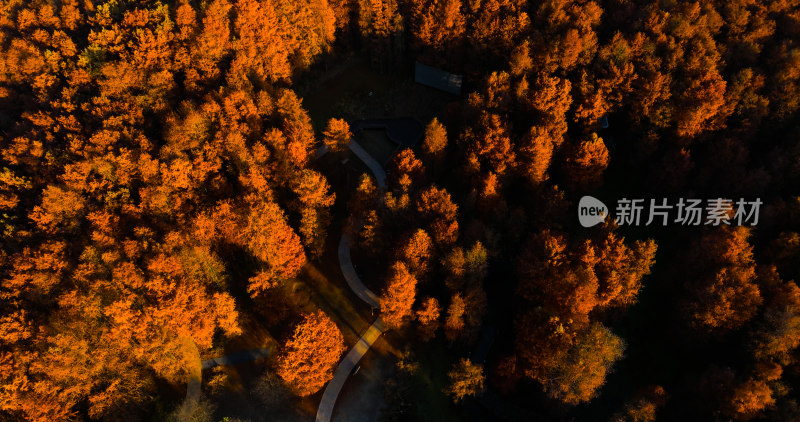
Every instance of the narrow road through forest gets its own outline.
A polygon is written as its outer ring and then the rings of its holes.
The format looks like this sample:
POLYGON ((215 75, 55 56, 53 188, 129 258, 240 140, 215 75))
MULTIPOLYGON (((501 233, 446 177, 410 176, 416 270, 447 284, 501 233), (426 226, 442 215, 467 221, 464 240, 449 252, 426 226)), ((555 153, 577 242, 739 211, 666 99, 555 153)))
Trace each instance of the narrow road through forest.
POLYGON ((345 356, 337 368, 333 378, 327 385, 321 400, 316 417, 316 422, 325 422, 330 421, 334 406, 341 390, 349 376, 352 372, 356 365, 371 346, 380 336, 385 330, 382 320, 379 316, 376 320, 360 338, 345 356))
MULTIPOLYGON (((346 355, 337 368, 332 379, 328 383, 322 397, 316 417, 316 422, 330 422, 336 400, 341 390, 356 365, 371 346, 385 330, 380 315, 346 355)), ((350 247, 350 237, 345 228, 342 233, 338 248, 338 254, 340 267, 348 285, 358 297, 374 309, 379 308, 379 303, 377 295, 367 288, 361 280, 354 268, 351 260, 350 247)), ((349 146, 350 150, 365 163, 372 172, 381 192, 386 190, 386 175, 382 166, 360 145, 351 139, 349 146)))

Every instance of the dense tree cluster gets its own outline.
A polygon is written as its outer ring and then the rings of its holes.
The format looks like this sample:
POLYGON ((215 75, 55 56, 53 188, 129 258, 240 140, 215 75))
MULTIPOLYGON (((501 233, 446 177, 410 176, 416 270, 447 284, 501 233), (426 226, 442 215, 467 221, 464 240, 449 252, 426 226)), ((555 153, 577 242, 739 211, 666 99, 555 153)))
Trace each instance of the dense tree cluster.
POLYGON ((83 414, 94 419, 133 419, 155 390, 155 377, 183 383, 199 349, 211 349, 216 338, 240 334, 238 306, 231 293, 239 284, 254 297, 298 273, 309 255, 321 251, 333 196, 324 177, 306 166, 317 139, 299 98, 287 87, 293 71, 307 66, 334 41, 334 13, 325 2, 218 0, 210 2, 4 2, 0 16, 2 131, 3 214, 0 343, 0 408, 8 417, 35 420, 62 420, 83 414), (245 261, 251 276, 230 278, 245 261))
MULTIPOLYGON (((525 379, 536 381, 550 397, 569 404, 587 402, 599 394, 608 374, 625 355, 660 346, 677 353, 666 365, 697 365, 681 378, 664 372, 646 382, 630 401, 621 404, 613 419, 654 420, 657 412, 673 419, 712 418, 791 420, 798 417, 792 387, 797 381, 796 280, 799 274, 797 168, 798 101, 785 93, 797 93, 797 39, 800 5, 795 2, 680 2, 656 3, 571 1, 507 2, 409 1, 401 10, 409 37, 408 52, 417 60, 465 75, 472 91, 428 123, 421 147, 396 157, 384 211, 365 213, 365 233, 379 240, 412 235, 409 227, 422 226, 434 243, 429 280, 444 280, 445 288, 420 281, 420 338, 431 338, 427 327, 436 302, 446 338, 456 341, 478 309, 487 309, 515 342, 487 368, 490 383, 505 390, 525 379), (571 210, 580 195, 598 191, 631 197, 761 197, 767 204, 757 230, 745 227, 711 227, 662 232, 655 229, 647 236, 608 224, 591 230, 576 229, 571 210), (479 300, 471 292, 476 280, 464 274, 471 245, 484 249, 478 285, 484 293, 479 300), (445 189, 457 212, 449 225, 442 206, 436 222, 427 203, 445 189), (649 276, 654 284, 643 305, 638 303, 649 276), (640 327, 623 338, 615 326, 640 327), (654 314, 636 324, 631 314, 654 314)), ((641 376, 628 372, 620 376, 638 380, 641 376)))

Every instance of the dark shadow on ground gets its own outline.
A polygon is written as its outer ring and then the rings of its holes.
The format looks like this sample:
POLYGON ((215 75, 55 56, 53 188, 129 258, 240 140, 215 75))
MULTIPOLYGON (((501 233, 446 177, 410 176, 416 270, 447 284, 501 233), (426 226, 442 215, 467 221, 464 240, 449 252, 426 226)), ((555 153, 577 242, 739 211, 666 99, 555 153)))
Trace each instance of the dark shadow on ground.
MULTIPOLYGON (((359 363, 360 369, 355 374, 350 376, 338 396, 331 420, 334 421, 371 422, 379 420, 381 410, 384 405, 383 386, 393 369, 394 356, 382 354, 372 347, 364 356, 359 363)), ((378 342, 385 341, 379 338, 378 342)))

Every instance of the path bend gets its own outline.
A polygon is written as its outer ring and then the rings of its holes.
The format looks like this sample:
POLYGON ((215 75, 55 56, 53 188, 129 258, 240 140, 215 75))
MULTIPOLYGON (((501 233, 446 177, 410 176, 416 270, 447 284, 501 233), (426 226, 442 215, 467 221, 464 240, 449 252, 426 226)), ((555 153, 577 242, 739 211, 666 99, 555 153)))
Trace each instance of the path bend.
POLYGON ((379 162, 375 159, 359 144, 355 140, 351 139, 349 143, 349 149, 369 168, 376 180, 376 184, 381 191, 386 191, 386 175, 385 171, 379 162))
POLYGON ((356 272, 351 260, 350 245, 350 236, 344 229, 338 247, 339 264, 343 275, 348 285, 357 296, 373 308, 379 308, 379 301, 377 296, 369 289, 365 286, 356 272))
MULTIPOLYGON (((350 350, 339 364, 332 379, 328 383, 323 394, 316 417, 316 422, 330 422, 336 401, 341 390, 356 365, 371 346, 386 329, 380 315, 350 350)), ((351 258, 351 240, 346 228, 342 233, 338 247, 338 256, 341 271, 348 285, 357 296, 373 308, 379 308, 379 301, 377 296, 364 285, 353 266, 351 258)), ((381 192, 386 191, 386 173, 380 163, 376 160, 360 145, 351 139, 348 147, 371 171, 381 192)))

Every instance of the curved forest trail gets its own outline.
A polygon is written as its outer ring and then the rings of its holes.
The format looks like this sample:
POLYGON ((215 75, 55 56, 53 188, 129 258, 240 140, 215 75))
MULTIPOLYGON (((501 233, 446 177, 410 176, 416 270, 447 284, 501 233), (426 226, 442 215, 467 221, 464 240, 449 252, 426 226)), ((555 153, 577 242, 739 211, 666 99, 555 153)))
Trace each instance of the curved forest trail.
POLYGON ((338 254, 340 267, 343 275, 348 285, 357 296, 373 308, 379 308, 379 304, 378 297, 364 285, 357 273, 351 261, 350 246, 350 236, 345 229, 342 233, 338 248, 338 254))
MULTIPOLYGON (((330 422, 335 403, 342 388, 358 362, 372 345, 386 329, 379 315, 375 321, 350 350, 339 364, 333 378, 328 383, 323 394, 316 417, 315 422, 330 422)), ((338 248, 339 266, 348 285, 358 297, 374 309, 379 308, 378 297, 364 285, 354 268, 351 260, 350 245, 350 236, 345 228, 342 233, 338 248)), ((386 190, 386 175, 382 166, 362 147, 355 140, 351 139, 349 147, 357 157, 363 161, 371 171, 381 192, 386 190)))

